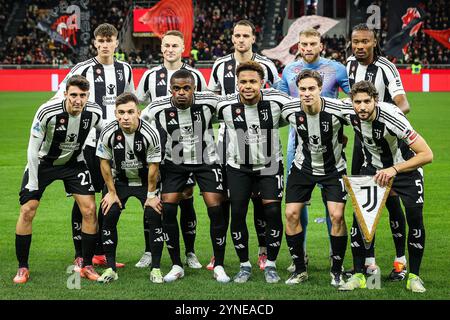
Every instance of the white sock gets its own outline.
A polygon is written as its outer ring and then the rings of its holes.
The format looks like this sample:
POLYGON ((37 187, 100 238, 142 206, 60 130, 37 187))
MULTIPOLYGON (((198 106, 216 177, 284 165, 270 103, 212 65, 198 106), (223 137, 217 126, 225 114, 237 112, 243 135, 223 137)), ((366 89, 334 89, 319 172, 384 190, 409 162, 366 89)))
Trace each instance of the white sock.
POLYGON ((365 261, 365 265, 374 265, 376 264, 375 259, 374 257, 369 257, 371 258, 366 258, 365 261))
POLYGON ((243 267, 251 267, 251 263, 248 261, 247 261, 243 263, 240 263, 240 266, 243 267))
POLYGON ((267 254, 267 248, 265 247, 259 247, 259 250, 258 255, 267 254))
POLYGON ((395 262, 399 262, 405 265, 406 265, 407 261, 406 262, 406 257, 404 256, 400 256, 402 257, 397 257, 395 258, 395 262))
POLYGON ((266 267, 275 267, 276 269, 276 261, 272 261, 268 260, 266 262, 266 267))

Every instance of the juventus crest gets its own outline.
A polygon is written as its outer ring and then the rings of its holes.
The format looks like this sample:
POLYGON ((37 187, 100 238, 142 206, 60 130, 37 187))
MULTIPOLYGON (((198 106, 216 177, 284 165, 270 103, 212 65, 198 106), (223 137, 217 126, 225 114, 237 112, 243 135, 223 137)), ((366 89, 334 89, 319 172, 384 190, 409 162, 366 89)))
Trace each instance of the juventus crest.
POLYGON ((89 126, 89 121, 90 123, 89 119, 85 119, 82 121, 83 125, 83 129, 86 130, 89 126))
POLYGON ((374 133, 377 140, 380 140, 382 136, 382 130, 380 129, 374 129, 374 133))
POLYGON ((137 152, 143 151, 142 150, 142 141, 136 141, 135 146, 137 152))
POLYGON ((262 110, 260 110, 260 114, 261 113, 263 117, 262 119, 263 121, 267 121, 268 119, 268 110, 266 109, 262 110))
POLYGON ((124 77, 123 72, 123 70, 117 70, 117 75, 119 80, 122 81, 123 81, 124 77))
POLYGON ((193 115, 194 115, 194 121, 199 122, 201 122, 201 112, 199 111, 195 111, 193 115))

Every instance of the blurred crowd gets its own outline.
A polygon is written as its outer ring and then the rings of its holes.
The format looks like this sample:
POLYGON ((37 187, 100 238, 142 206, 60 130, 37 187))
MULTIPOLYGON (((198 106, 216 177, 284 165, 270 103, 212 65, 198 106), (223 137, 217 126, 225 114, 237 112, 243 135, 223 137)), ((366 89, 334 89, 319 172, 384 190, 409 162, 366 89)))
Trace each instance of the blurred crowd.
MULTIPOLYGON (((262 29, 265 23, 265 0, 232 0, 228 1, 214 0, 198 0, 196 4, 194 13, 196 18, 193 32, 190 62, 194 64, 199 61, 212 61, 233 51, 231 40, 232 27, 234 22, 243 19, 249 19, 255 24, 257 36, 254 52, 260 52, 257 44, 261 42, 263 34, 262 29)), ((44 32, 37 28, 37 23, 58 4, 58 0, 51 1, 35 0, 28 6, 24 20, 20 26, 16 37, 7 37, 4 28, 0 28, 0 42, 4 45, 0 46, 0 64, 43 64, 59 66, 72 64, 70 57, 71 50, 66 46, 53 40, 44 32)), ((418 59, 424 66, 431 64, 449 64, 449 50, 424 33, 422 29, 449 29, 448 19, 450 7, 446 0, 429 0, 424 8, 427 13, 423 26, 416 38, 412 42, 405 58, 394 62, 409 64, 418 59)), ((128 13, 134 1, 105 0, 101 2, 90 2, 91 10, 90 20, 92 31, 100 23, 107 22, 114 25, 120 30, 128 13)), ((325 35, 323 39, 324 48, 322 56, 345 63, 348 39, 341 35, 325 35)), ((132 64, 150 64, 162 62, 162 55, 158 52, 151 52, 149 45, 140 50, 126 55, 125 60, 132 64)), ((13 6, 12 1, 0 0, 0 25, 5 26, 13 6)), ((283 17, 278 14, 275 18, 275 36, 277 43, 283 39, 283 17)), ((382 20, 382 29, 379 33, 380 45, 384 45, 388 28, 388 20, 385 16, 382 20)), ((382 6, 382 12, 389 12, 389 1, 374 0, 374 4, 382 6)), ((295 44, 290 50, 292 54, 297 54, 297 47, 295 44)), ((94 57, 96 53, 95 48, 91 44, 90 53, 94 57)), ((308 14, 315 14, 314 8, 308 8, 308 14)), ((280 70, 284 67, 279 62, 275 61, 280 70)))

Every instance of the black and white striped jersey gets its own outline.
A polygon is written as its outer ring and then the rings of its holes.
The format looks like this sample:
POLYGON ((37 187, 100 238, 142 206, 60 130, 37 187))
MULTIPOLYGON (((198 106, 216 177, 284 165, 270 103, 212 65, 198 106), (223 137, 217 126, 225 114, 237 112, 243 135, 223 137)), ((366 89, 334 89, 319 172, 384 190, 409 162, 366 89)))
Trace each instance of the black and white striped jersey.
POLYGON ((322 106, 320 112, 314 115, 306 113, 302 107, 299 98, 283 107, 282 114, 283 119, 289 122, 295 130, 297 134, 298 143, 295 154, 294 163, 298 169, 311 175, 331 175, 339 173, 346 169, 346 162, 343 153, 343 126, 348 124, 342 112, 342 108, 349 108, 338 99, 327 98, 323 97, 321 101, 322 106))
POLYGON ((235 94, 229 95, 219 101, 217 108, 218 111, 217 116, 219 121, 225 124, 227 133, 225 142, 227 146, 227 156, 226 163, 239 170, 241 166, 254 171, 259 170, 283 159, 282 150, 278 128, 288 124, 284 122, 280 124, 282 107, 292 101, 291 97, 275 89, 261 89, 261 100, 255 105, 244 105, 240 100, 239 94, 235 94))
MULTIPOLYGON (((95 57, 75 65, 61 83, 55 97, 64 97, 64 92, 66 89, 66 84, 69 78, 74 75, 82 75, 87 78, 90 84, 90 90, 89 101, 97 103, 102 108, 105 124, 115 120, 116 118, 114 113, 116 97, 124 92, 135 92, 131 66, 128 63, 120 61, 114 59, 114 63, 110 65, 103 65, 95 57)), ((87 144, 94 147, 96 146, 96 141, 95 132, 91 132, 87 141, 87 144)))
POLYGON ((396 106, 388 103, 378 102, 375 110, 376 114, 376 118, 372 122, 362 121, 358 118, 354 110, 350 108, 343 110, 347 118, 353 127, 355 134, 359 137, 363 144, 364 157, 367 164, 379 169, 387 168, 396 164, 401 163, 411 158, 415 154, 408 148, 402 147, 403 142, 408 146, 416 141, 418 136, 405 116, 396 106))
POLYGON ((159 97, 169 95, 170 83, 170 79, 175 72, 181 69, 185 69, 191 72, 194 77, 196 86, 196 91, 203 91, 207 90, 206 81, 202 73, 198 70, 185 63, 184 62, 180 69, 176 70, 169 70, 162 64, 145 71, 137 87, 136 94, 141 103, 149 103, 159 97))
POLYGON ((370 65, 363 65, 358 62, 354 56, 350 56, 347 60, 347 64, 346 65, 350 88, 356 83, 364 80, 373 83, 377 90, 379 95, 379 101, 393 103, 393 98, 400 94, 405 94, 400 75, 395 65, 386 58, 378 55, 370 65))
MULTIPOLYGON (((39 163, 44 163, 55 166, 62 165, 69 165, 78 162, 84 161, 82 148, 92 128, 99 131, 103 128, 102 111, 96 103, 88 102, 82 112, 78 116, 73 116, 67 112, 65 104, 66 100, 58 98, 59 99, 53 99, 42 105, 36 112, 31 129, 28 150, 28 167, 30 174, 30 182, 33 186, 37 186, 37 169, 39 163)), ((39 188, 28 188, 31 190, 36 190, 39 188)))
POLYGON ((155 124, 160 133, 164 152, 164 158, 176 164, 209 164, 218 162, 213 130, 212 123, 215 117, 216 108, 219 98, 214 93, 207 91, 202 92, 195 92, 192 107, 185 109, 179 109, 173 104, 171 96, 159 98, 154 101, 142 111, 141 118, 155 124))
POLYGON ((112 171, 115 183, 131 186, 142 186, 148 184, 148 163, 161 163, 161 147, 159 134, 157 130, 144 120, 139 119, 139 124, 135 132, 128 134, 121 129, 117 120, 110 123, 102 130, 97 147, 96 155, 103 159, 112 160, 112 171))
POLYGON ((114 114, 116 97, 124 92, 134 92, 134 86, 131 66, 128 63, 116 60, 110 65, 102 65, 96 58, 92 58, 74 66, 60 85, 56 95, 62 97, 66 87, 67 80, 74 75, 82 75, 87 78, 90 84, 90 92, 89 101, 95 102, 102 107, 103 112, 103 117, 108 123, 116 119, 114 114))
MULTIPOLYGON (((237 93, 237 84, 236 69, 239 63, 235 58, 233 53, 220 58, 219 58, 214 62, 208 86, 209 90, 216 92, 220 92, 221 95, 237 93)), ((276 68, 274 63, 271 60, 264 56, 254 53, 251 60, 260 63, 264 70, 265 74, 264 81, 274 88, 276 85, 281 79, 276 68)))

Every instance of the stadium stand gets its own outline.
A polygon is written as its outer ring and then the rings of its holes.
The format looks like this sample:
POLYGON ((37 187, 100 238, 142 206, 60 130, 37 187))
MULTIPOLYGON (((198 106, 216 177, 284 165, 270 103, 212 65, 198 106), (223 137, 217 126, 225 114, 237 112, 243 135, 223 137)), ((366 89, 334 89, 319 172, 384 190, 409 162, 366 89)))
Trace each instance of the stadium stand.
MULTIPOLYGON (((231 37, 233 23, 241 19, 249 19, 255 24, 258 35, 254 50, 258 52, 264 35, 265 15, 264 16, 266 1, 260 0, 245 1, 241 0, 222 1, 216 0, 198 0, 195 9, 195 21, 190 62, 195 63, 199 61, 211 61, 232 52, 231 37)), ((0 33, 0 64, 6 65, 13 64, 19 65, 26 64, 42 64, 58 66, 72 64, 67 46, 54 41, 44 32, 37 28, 37 24, 59 1, 25 1, 20 4, 27 4, 24 8, 23 19, 17 28, 1 28, 0 33)), ((402 60, 390 59, 397 63, 410 64, 415 60, 419 60, 425 68, 431 64, 449 64, 449 50, 424 33, 422 29, 445 29, 449 27, 448 18, 450 11, 450 4, 444 0, 431 0, 426 3, 425 8, 426 15, 423 26, 409 47, 408 52, 402 60)), ((104 2, 91 2, 91 27, 92 31, 99 23, 106 22, 114 24, 120 29, 135 1, 130 0, 126 1, 109 0, 104 2)), ((328 34, 323 37, 324 49, 322 56, 345 63, 347 39, 342 35, 328 34)), ((141 51, 131 52, 125 59, 132 64, 151 64, 160 63, 162 56, 158 53, 152 52, 146 47, 141 51)), ((13 5, 10 1, 0 0, 0 25, 5 26, 11 18, 6 13, 20 17, 20 7, 17 13, 13 10, 13 5)), ((278 43, 283 37, 283 26, 284 16, 279 14, 274 18, 275 38, 278 43)), ((388 17, 382 17, 382 29, 379 33, 381 48, 385 43, 388 27, 388 17)), ((372 3, 381 6, 383 12, 389 12, 389 2, 377 0, 372 3)), ((306 14, 315 14, 315 6, 308 6, 306 14)), ((297 50, 296 45, 291 48, 291 53, 295 54, 297 50)), ((91 44, 90 53, 95 56, 95 50, 91 44)), ((280 71, 283 67, 279 62, 275 61, 280 71)))

